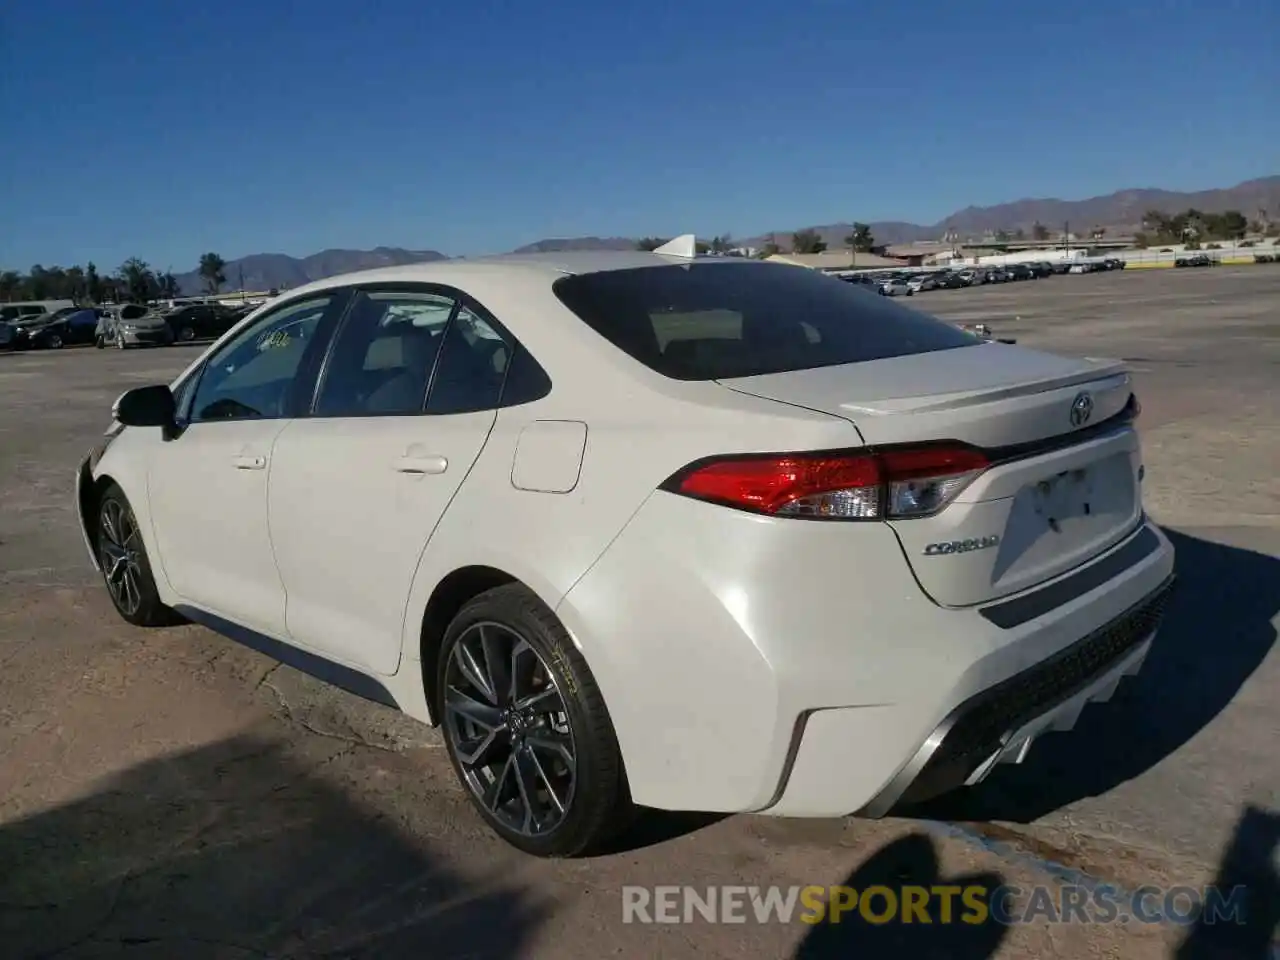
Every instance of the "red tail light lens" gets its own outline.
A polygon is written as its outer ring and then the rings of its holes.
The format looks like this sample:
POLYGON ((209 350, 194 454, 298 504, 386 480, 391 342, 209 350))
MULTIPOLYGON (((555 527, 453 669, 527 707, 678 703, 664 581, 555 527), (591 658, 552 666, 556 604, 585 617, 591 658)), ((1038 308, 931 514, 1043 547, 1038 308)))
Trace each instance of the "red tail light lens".
POLYGON ((932 446, 889 450, 871 454, 787 454, 718 459, 686 468, 667 481, 663 488, 679 494, 763 514, 830 519, 888 519, 928 516, 946 507, 989 463, 979 451, 957 446, 932 446))

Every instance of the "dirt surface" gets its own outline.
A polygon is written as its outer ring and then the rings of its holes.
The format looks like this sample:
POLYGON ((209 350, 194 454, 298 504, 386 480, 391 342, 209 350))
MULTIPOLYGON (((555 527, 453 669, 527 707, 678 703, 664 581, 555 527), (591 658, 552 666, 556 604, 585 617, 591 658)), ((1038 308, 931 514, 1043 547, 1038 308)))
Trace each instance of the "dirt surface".
POLYGON ((579 862, 534 862, 492 839, 459 792, 434 732, 313 680, 197 627, 139 631, 117 619, 84 554, 71 504, 74 464, 107 425, 111 400, 129 386, 169 380, 200 348, 0 355, 0 942, 0 955, 17 958, 484 957, 1125 957, 1270 956, 1280 906, 1280 656, 1275 651, 1280 584, 1280 268, 1263 267, 1075 276, 915 296, 910 305, 958 320, 983 320, 1023 344, 1071 354, 1127 357, 1138 372, 1147 467, 1146 503, 1177 544, 1180 590, 1146 668, 1108 704, 1090 708, 1074 731, 1044 738, 1021 767, 1002 769, 980 788, 904 818, 807 821, 651 814, 613 854, 579 862), (1244 924, 1110 923, 943 924, 791 923, 624 923, 623 887, 747 885, 1017 885, 1024 905, 1037 883, 1059 891, 1102 881, 1120 888, 1249 884, 1252 910, 1244 924))

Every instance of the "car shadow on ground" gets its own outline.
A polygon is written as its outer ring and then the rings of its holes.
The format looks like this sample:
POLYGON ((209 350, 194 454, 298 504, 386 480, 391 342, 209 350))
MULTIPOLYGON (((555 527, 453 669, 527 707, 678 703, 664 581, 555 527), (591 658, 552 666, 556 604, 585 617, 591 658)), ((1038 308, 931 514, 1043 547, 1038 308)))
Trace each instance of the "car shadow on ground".
POLYGON ((677 840, 687 835, 699 832, 729 818, 732 814, 671 811, 636 806, 632 821, 627 828, 595 851, 594 856, 605 857, 637 851, 650 847, 677 840))
POLYGON ((460 878, 421 845, 372 812, 359 808, 313 771, 325 758, 303 767, 276 744, 241 738, 132 768, 93 796, 0 827, 0 941, 9 957, 79 957, 132 949, 158 957, 375 956, 383 960, 431 956, 518 957, 549 914, 546 905, 502 878, 484 882, 460 878))
POLYGON ((960 890, 979 887, 983 903, 1004 881, 998 873, 978 873, 949 877, 942 876, 934 842, 924 833, 913 833, 887 844, 860 865, 840 883, 862 897, 877 886, 883 890, 871 896, 869 916, 860 909, 858 901, 834 923, 830 913, 812 926, 793 955, 794 960, 843 960, 853 957, 949 958, 953 960, 980 960, 994 955, 1010 929, 987 915, 980 915, 965 907, 960 890), (928 891, 944 886, 955 890, 950 917, 944 916, 938 900, 929 901, 930 922, 903 922, 900 906, 904 887, 918 887, 928 891), (885 912, 885 891, 890 891, 900 909, 896 916, 886 921, 881 919, 885 912))
POLYGON ((900 812, 904 815, 949 820, 1031 822, 1082 798, 1101 795, 1150 769, 1180 748, 1221 714, 1265 658, 1278 637, 1272 621, 1280 609, 1280 560, 1257 552, 1216 543, 1171 530, 1165 531, 1175 548, 1178 583, 1156 640, 1139 675, 1123 680, 1111 702, 1088 706, 1070 733, 1048 735, 1044 743, 1033 748, 1022 765, 999 767, 984 783, 900 812))
POLYGON ((1240 913, 1226 917, 1205 913, 1190 929, 1173 956, 1174 960, 1216 960, 1221 957, 1236 960, 1274 960, 1280 956, 1280 849, 1280 814, 1248 806, 1241 817, 1212 884, 1225 898, 1238 889, 1243 895, 1238 904, 1240 913))

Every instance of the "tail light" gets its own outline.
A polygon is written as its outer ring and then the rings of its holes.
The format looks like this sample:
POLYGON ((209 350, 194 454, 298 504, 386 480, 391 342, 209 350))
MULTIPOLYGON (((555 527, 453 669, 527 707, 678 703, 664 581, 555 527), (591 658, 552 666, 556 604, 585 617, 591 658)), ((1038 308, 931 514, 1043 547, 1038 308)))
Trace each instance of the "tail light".
POLYGON ((899 519, 929 516, 943 509, 990 464, 980 451, 957 445, 932 445, 859 454, 788 454, 727 457, 696 463, 672 476, 661 488, 682 495, 758 513, 777 516, 856 520, 899 519))

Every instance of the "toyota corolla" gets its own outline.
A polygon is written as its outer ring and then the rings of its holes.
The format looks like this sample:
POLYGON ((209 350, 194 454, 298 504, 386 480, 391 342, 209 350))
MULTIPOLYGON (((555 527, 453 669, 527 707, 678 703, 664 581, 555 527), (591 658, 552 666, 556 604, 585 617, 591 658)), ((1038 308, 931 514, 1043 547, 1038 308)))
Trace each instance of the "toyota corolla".
POLYGON ((791 816, 875 815, 982 780, 999 762, 1020 761, 1043 732, 1070 728, 1087 702, 1105 699, 1146 657, 1173 579, 1173 550, 1142 509, 1138 401, 1124 364, 1059 357, 983 339, 841 281, 796 266, 697 256, 688 236, 652 253, 564 253, 422 264, 336 277, 290 291, 241 321, 171 383, 132 389, 117 400, 112 427, 79 468, 76 498, 85 541, 121 617, 141 627, 195 620, 354 692, 439 727, 461 786, 499 836, 534 855, 572 856, 596 848, 625 824, 630 806, 791 816))

